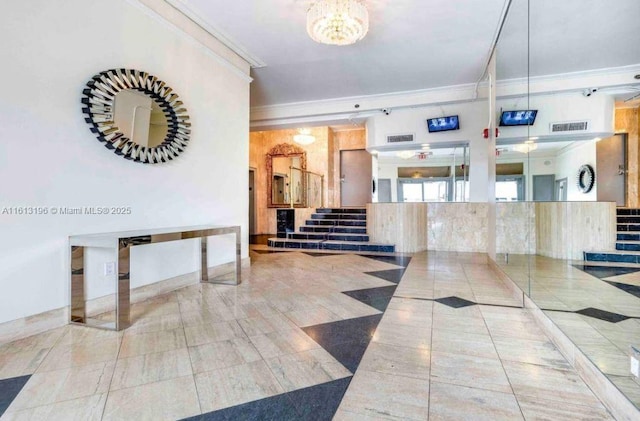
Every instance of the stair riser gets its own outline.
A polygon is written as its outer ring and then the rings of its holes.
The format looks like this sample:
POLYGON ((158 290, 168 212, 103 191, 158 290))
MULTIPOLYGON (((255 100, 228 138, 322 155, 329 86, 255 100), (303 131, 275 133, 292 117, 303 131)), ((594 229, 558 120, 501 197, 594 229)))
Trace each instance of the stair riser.
POLYGON ((289 239, 310 240, 326 240, 328 235, 328 233, 289 233, 288 236, 289 239))
POLYGON ((640 233, 636 234, 630 233, 618 233, 617 236, 617 241, 640 241, 640 233))
MULTIPOLYGON (((353 226, 366 227, 366 221, 352 220, 316 220, 312 219, 306 221, 306 225, 326 225, 349 226, 353 226)), ((640 232, 640 225, 639 230, 640 232)))
POLYGON ((316 213, 322 214, 333 213, 339 213, 337 214, 343 213, 362 214, 366 214, 366 209, 364 208, 318 208, 317 210, 316 208, 316 213))
POLYGON ((314 249, 348 251, 384 252, 389 252, 391 253, 395 251, 395 247, 391 245, 352 244, 336 244, 313 241, 288 242, 275 240, 268 240, 268 246, 272 247, 294 249, 314 249))
POLYGON ((299 228, 301 232, 308 232, 339 233, 362 234, 366 234, 366 228, 362 228, 352 227, 354 228, 335 226, 303 226, 299 228))
POLYGON ((624 225, 618 224, 617 227, 617 231, 629 232, 629 231, 633 232, 637 232, 640 231, 640 224, 622 224, 624 225))
POLYGON ((635 215, 640 216, 640 209, 617 209, 617 215, 635 215))
POLYGON ((345 220, 343 219, 352 220, 366 220, 366 214, 333 214, 328 213, 324 214, 312 214, 311 218, 315 220, 345 220))
POLYGON ((620 224, 640 224, 640 216, 618 216, 617 219, 617 223, 620 224))
POLYGON ((640 255, 617 254, 603 253, 594 253, 584 252, 584 260, 587 261, 615 262, 620 263, 640 263, 640 255))
POLYGON ((342 241, 351 241, 368 242, 369 240, 369 236, 367 235, 349 235, 331 234, 326 235, 327 239, 327 240, 342 241))
POLYGON ((623 244, 617 243, 616 246, 616 250, 627 251, 640 251, 640 244, 623 244))

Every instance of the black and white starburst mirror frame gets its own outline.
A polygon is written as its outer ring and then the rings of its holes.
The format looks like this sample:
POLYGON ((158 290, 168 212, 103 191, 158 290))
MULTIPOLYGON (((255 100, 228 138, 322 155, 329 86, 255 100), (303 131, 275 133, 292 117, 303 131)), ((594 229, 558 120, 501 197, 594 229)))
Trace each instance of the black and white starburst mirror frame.
POLYGON ((90 125, 90 129, 105 146, 116 154, 133 161, 142 163, 151 164, 166 162, 175 158, 185 149, 190 140, 191 126, 187 112, 177 94, 166 83, 154 76, 142 71, 129 69, 112 69, 102 72, 91 78, 83 92, 82 102, 83 106, 82 111, 86 116, 85 121, 90 125), (168 123, 167 135, 160 145, 153 147, 149 147, 137 144, 123 134, 114 121, 114 107, 116 94, 123 90, 136 90, 154 99, 163 111, 168 123))

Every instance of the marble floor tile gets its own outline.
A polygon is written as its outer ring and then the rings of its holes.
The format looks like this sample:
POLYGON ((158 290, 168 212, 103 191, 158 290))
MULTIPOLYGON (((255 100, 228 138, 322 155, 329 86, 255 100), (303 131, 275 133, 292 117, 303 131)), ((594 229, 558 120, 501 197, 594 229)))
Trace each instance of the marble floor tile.
POLYGON ((458 317, 454 315, 438 313, 433 315, 433 326, 443 330, 450 330, 464 334, 468 333, 475 334, 485 335, 489 333, 485 323, 484 319, 476 317, 458 317))
POLYGON ((358 370, 345 394, 339 409, 351 413, 355 413, 371 417, 380 417, 388 419, 423 420, 428 419, 429 407, 429 380, 419 379, 362 370, 358 370))
POLYGON ((141 355, 166 351, 173 350, 186 347, 184 330, 180 328, 167 331, 159 331, 146 333, 142 333, 134 335, 125 335, 123 339, 119 355, 119 358, 126 358, 141 355))
POLYGON ((518 396, 518 402, 526 420, 552 420, 575 421, 592 420, 613 421, 614 419, 608 411, 604 408, 595 408, 591 406, 584 406, 578 405, 565 401, 559 406, 557 402, 526 396, 518 396))
POLYGON ((253 336, 249 338, 252 343, 264 359, 266 359, 288 354, 300 352, 321 347, 302 331, 298 328, 281 331, 277 331, 262 335, 253 336))
POLYGON ((265 334, 280 330, 284 330, 297 329, 297 325, 293 323, 290 319, 279 313, 277 316, 265 317, 257 316, 238 320, 238 323, 247 336, 253 336, 261 334, 265 334))
POLYGON ((432 324, 432 316, 431 312, 415 312, 410 309, 406 310, 399 310, 395 308, 387 309, 385 312, 383 318, 384 322, 387 323, 402 324, 419 328, 425 327, 429 328, 432 324))
MULTIPOLYGON (((76 367, 103 362, 115 361, 118 355, 121 343, 120 336, 113 336, 108 339, 98 340, 94 342, 68 343, 59 343, 48 353, 41 365, 37 368, 37 372, 51 371, 65 368, 76 367)), ((89 330, 97 330, 99 329, 83 328, 89 330)))
POLYGON ((208 412, 283 393, 284 391, 264 361, 258 361, 250 363, 196 374, 195 378, 202 411, 208 412))
POLYGON ((175 350, 146 354, 128 358, 122 358, 117 361, 110 387, 110 390, 116 390, 169 379, 191 375, 192 371, 189 359, 189 353, 186 348, 183 348, 175 350))
POLYGON ((493 340, 499 355, 503 361, 510 361, 534 364, 563 369, 571 369, 570 365, 562 355, 557 348, 549 339, 543 340, 533 340, 510 337, 495 337, 493 340))
POLYGON ((347 411, 343 409, 339 408, 335 415, 333 419, 335 421, 372 421, 389 420, 391 417, 381 416, 367 415, 360 413, 355 412, 347 411))
POLYGON ((85 326, 69 325, 65 333, 55 345, 61 345, 79 343, 84 343, 120 339, 124 333, 100 329, 87 329, 85 326))
POLYGON ((261 356, 253 345, 248 339, 236 338, 228 340, 213 342, 193 347, 188 348, 194 373, 199 373, 212 370, 219 369, 261 360, 261 356))
POLYGON ((0 379, 11 378, 31 374, 36 371, 50 351, 48 348, 21 352, 0 353, 0 379))
POLYGON ((298 353, 284 355, 267 359, 266 362, 274 376, 285 391, 291 391, 323 383, 342 378, 351 376, 351 373, 341 364, 332 357, 328 352, 321 348, 318 348, 298 353))
POLYGON ((432 351, 431 360, 431 379, 434 381, 506 393, 513 393, 507 377, 502 367, 501 361, 497 358, 484 358, 473 356, 432 351))
POLYGON ((107 396, 105 392, 104 394, 93 395, 81 398, 63 401, 52 404, 39 406, 5 413, 2 419, 8 421, 48 420, 55 421, 66 421, 70 420, 75 421, 101 421, 107 396))
POLYGON ((184 328, 184 332, 188 346, 196 346, 208 343, 233 339, 238 338, 246 338, 247 336, 235 320, 227 322, 222 322, 205 324, 187 327, 184 328))
POLYGON ((288 318, 299 327, 305 327, 340 320, 343 318, 333 313, 329 310, 321 306, 315 306, 304 310, 298 310, 285 313, 288 318))
POLYGON ((532 364, 504 361, 504 368, 511 383, 516 396, 527 396, 562 403, 567 402, 578 405, 599 408, 603 408, 600 402, 591 391, 574 371, 559 369, 532 364))
POLYGON ((432 332, 432 349, 433 351, 457 354, 487 358, 498 359, 498 355, 492 340, 488 334, 478 334, 466 333, 462 335, 458 332, 454 330, 450 330, 434 328, 432 332))
POLYGON ((58 328, 22 339, 5 344, 0 346, 0 355, 11 353, 21 352, 38 351, 44 349, 50 349, 67 333, 67 326, 58 328))
POLYGON ((187 376, 109 392, 102 420, 163 420, 172 421, 201 413, 193 376, 187 376))
POLYGON ((428 349, 423 349, 400 346, 395 346, 374 342, 369 345, 358 367, 362 370, 425 379, 429 380, 431 354, 428 349))
POLYGON ((495 421, 502 420, 507 421, 524 420, 516 399, 512 393, 504 393, 455 385, 437 382, 433 381, 431 385, 429 412, 428 420, 454 420, 495 421))
POLYGON ((372 338, 372 342, 390 345, 403 346, 422 349, 429 350, 431 346, 431 326, 419 327, 409 326, 383 321, 378 326, 372 338))
POLYGON ((114 362, 106 362, 59 370, 43 372, 34 374, 25 385, 20 393, 9 407, 8 412, 18 411, 23 409, 52 404, 63 401, 70 400, 107 392, 115 364, 114 362))
POLYGON ((143 317, 133 321, 131 326, 124 332, 124 336, 128 336, 142 333, 146 333, 179 329, 183 327, 181 314, 177 313, 172 313, 165 315, 160 315, 152 317, 143 317))

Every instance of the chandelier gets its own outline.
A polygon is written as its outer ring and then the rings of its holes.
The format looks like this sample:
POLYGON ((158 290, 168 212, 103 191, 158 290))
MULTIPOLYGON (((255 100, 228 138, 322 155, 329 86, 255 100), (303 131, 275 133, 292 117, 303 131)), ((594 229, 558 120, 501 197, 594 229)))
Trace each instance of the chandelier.
POLYGON ((293 140, 297 143, 303 145, 308 145, 314 142, 315 142, 316 138, 312 135, 310 129, 299 129, 297 134, 293 136, 293 140))
POLYGON ((415 156, 415 152, 414 151, 404 150, 406 151, 402 151, 396 152, 396 156, 397 156, 403 159, 409 159, 415 156))
POLYGON ((311 5, 307 13, 307 31, 310 37, 315 41, 319 43, 334 45, 347 45, 352 44, 364 38, 367 33, 369 24, 368 12, 366 7, 362 0, 318 0, 311 5))
POLYGON ((529 153, 534 150, 538 149, 538 145, 536 144, 531 140, 528 140, 521 144, 514 145, 513 149, 518 152, 523 153, 529 153))

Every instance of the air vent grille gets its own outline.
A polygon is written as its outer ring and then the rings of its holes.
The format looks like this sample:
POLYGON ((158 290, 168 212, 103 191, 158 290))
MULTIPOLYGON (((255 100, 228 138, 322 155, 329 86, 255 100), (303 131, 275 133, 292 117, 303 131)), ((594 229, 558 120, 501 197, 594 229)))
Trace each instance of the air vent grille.
POLYGON ((551 132, 557 132, 580 131, 588 131, 588 121, 574 121, 572 122, 565 122, 551 123, 550 126, 551 132))
POLYGON ((387 143, 398 143, 409 142, 413 142, 414 138, 414 134, 404 134, 402 135, 391 135, 387 136, 387 143))

